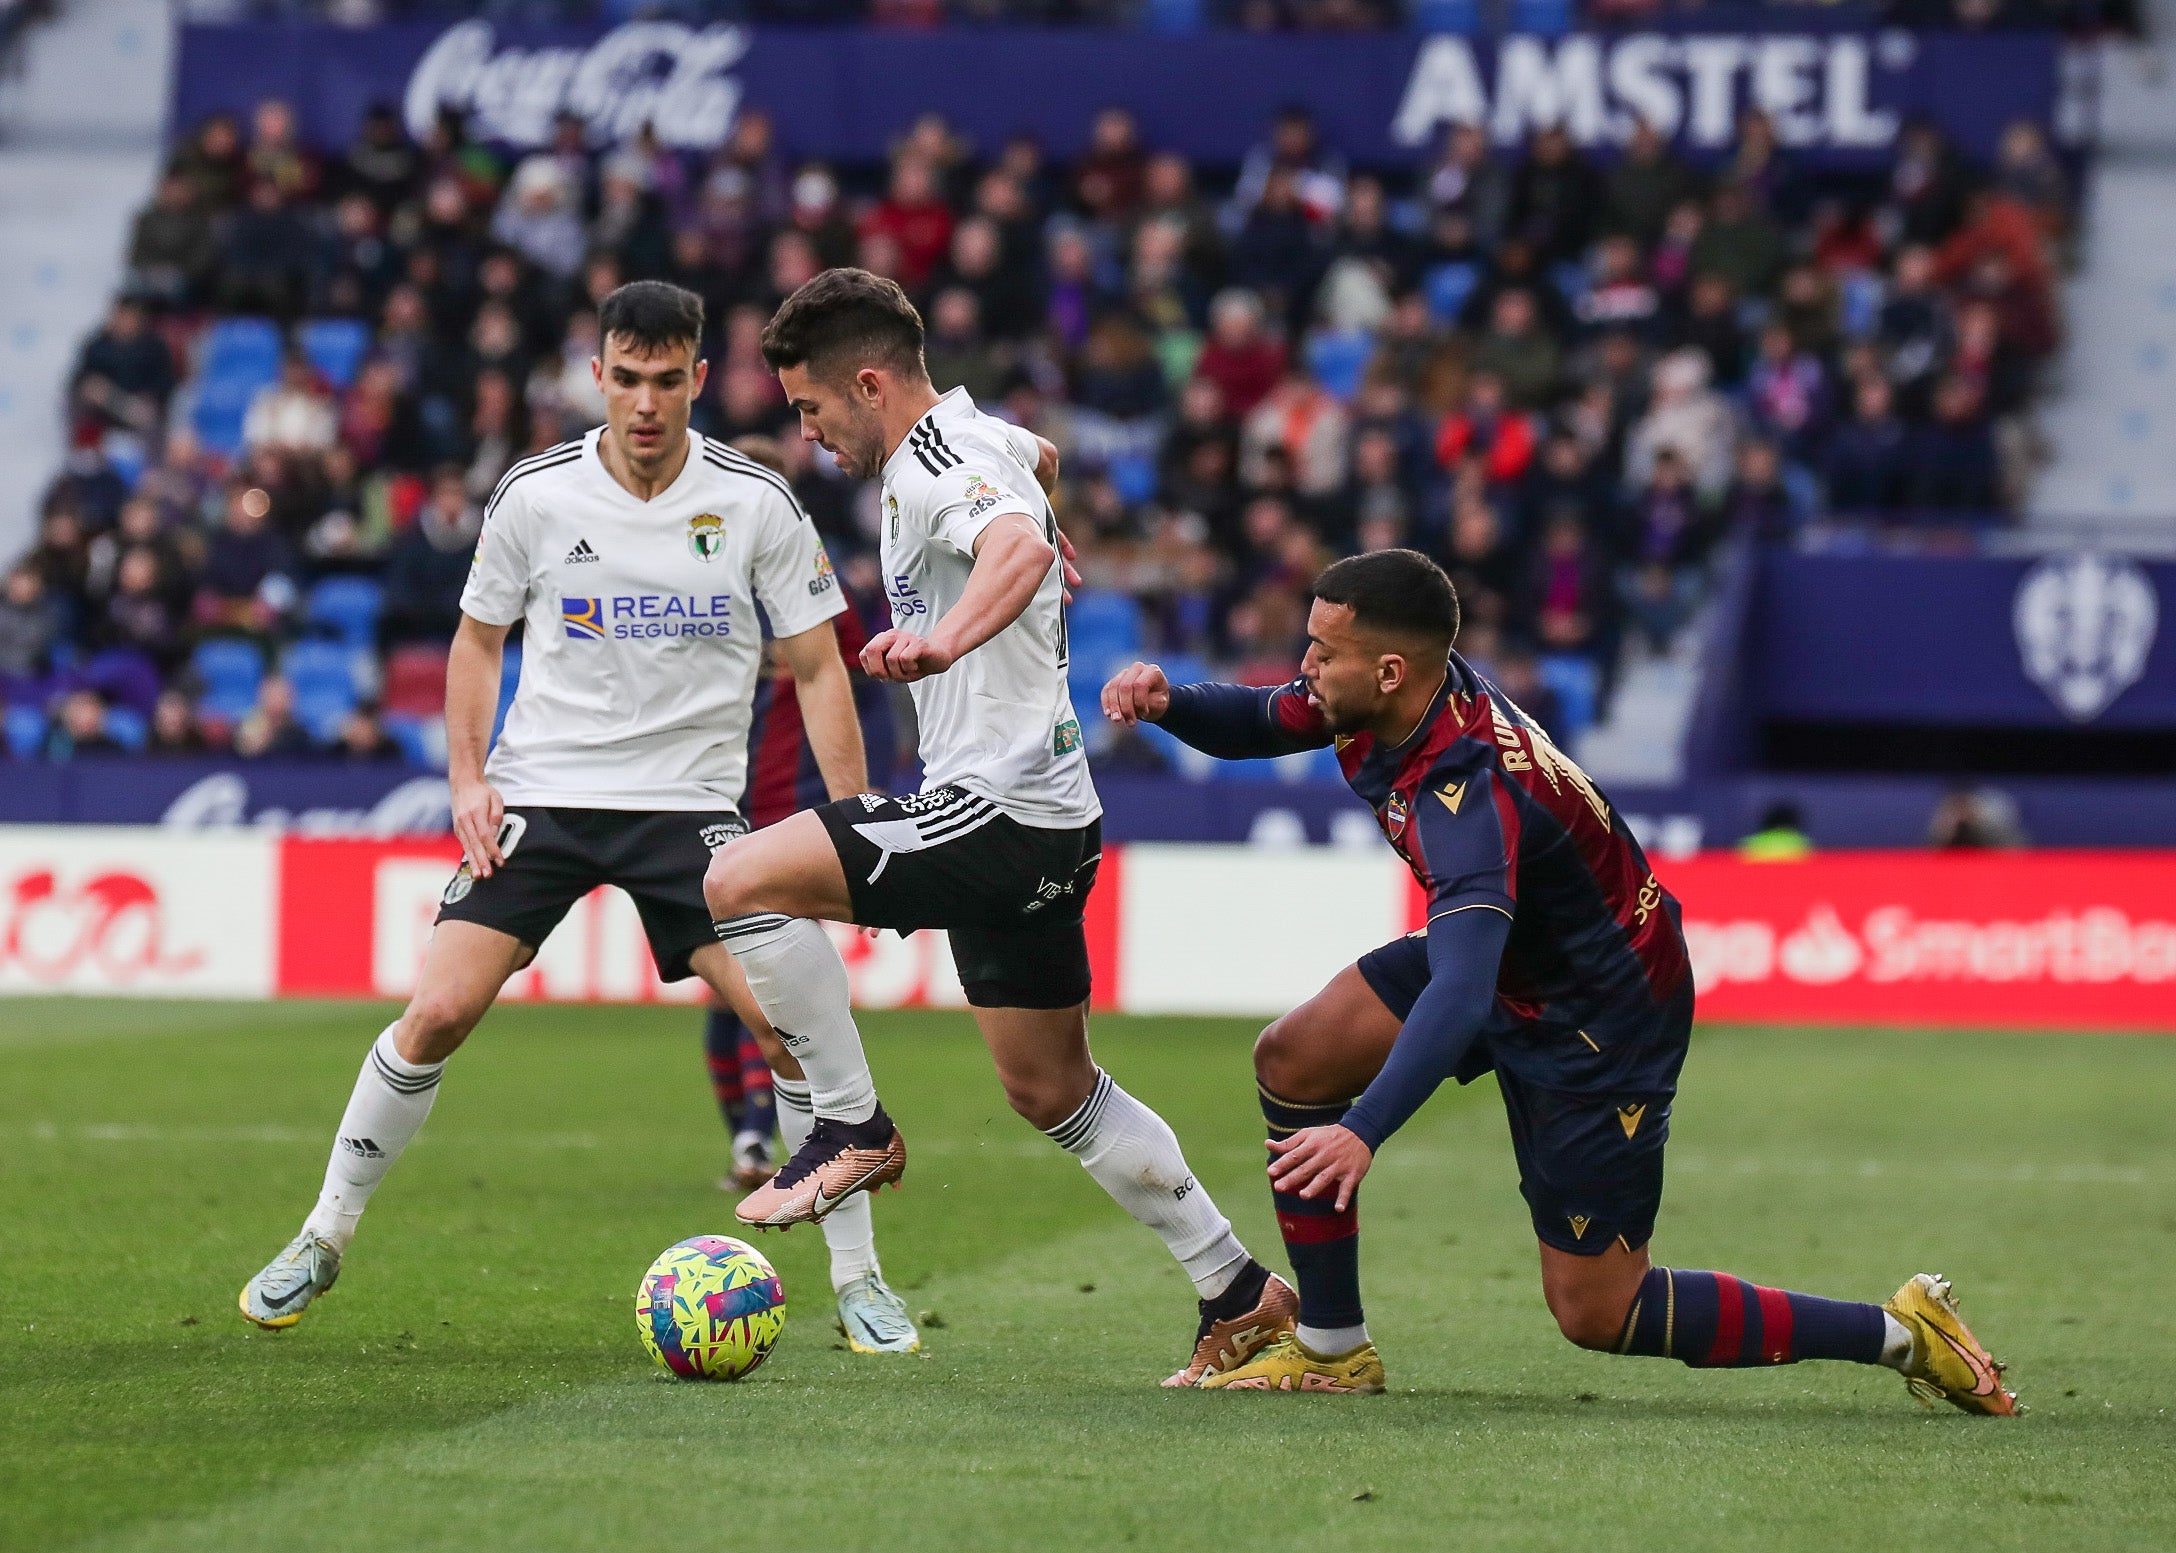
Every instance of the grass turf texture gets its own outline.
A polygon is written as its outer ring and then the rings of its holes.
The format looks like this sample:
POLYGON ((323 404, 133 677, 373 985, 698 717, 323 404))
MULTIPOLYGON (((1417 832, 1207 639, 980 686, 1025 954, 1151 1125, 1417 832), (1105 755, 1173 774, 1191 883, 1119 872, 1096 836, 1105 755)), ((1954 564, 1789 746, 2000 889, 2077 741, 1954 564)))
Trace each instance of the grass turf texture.
MULTIPOLYGON (((1150 1235, 1123 1219, 1076 1166, 1008 1113, 964 1015, 870 1016, 872 1060, 911 1142, 908 1189, 879 1200, 885 1267, 927 1327, 923 1359, 854 1357, 834 1339, 818 1232, 767 1237, 794 1304, 781 1348, 750 1382, 713 1387, 661 1380, 637 1344, 630 1296, 643 1267, 671 1241, 732 1226, 692 1012, 507 1007, 454 1063, 429 1126, 377 1198, 337 1289, 290 1334, 255 1334, 234 1313, 235 1290, 290 1235, 316 1188, 329 1135, 383 1009, 356 1005, 0 1004, 0 1547, 599 1549, 697 1541, 759 1550, 1199 1548, 1733 1548, 2167 1546, 2176 1542, 2176 1329, 2165 1294, 2176 1247, 2176 1041, 1707 1030, 1696 1043, 1675 1120, 1660 1258, 1838 1296, 1879 1299, 1920 1268, 1949 1272, 2034 1412, 2015 1424, 1922 1413, 1890 1372, 1829 1364, 1719 1373, 1574 1351, 1553 1332, 1491 1085, 1441 1095, 1386 1154, 1366 1187, 1364 1266, 1393 1394, 1370 1400, 1159 1392, 1191 1337, 1191 1292, 1150 1235)), ((1096 1027, 1102 1060, 1170 1119, 1250 1245, 1275 1260, 1246 1060, 1248 1028, 1234 1021, 1107 1019, 1096 1027)))

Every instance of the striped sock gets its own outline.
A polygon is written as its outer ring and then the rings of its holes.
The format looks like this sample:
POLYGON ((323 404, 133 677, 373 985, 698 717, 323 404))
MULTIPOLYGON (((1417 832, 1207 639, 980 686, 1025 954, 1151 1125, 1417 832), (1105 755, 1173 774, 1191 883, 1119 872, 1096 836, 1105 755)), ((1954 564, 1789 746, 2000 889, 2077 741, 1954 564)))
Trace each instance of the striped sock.
POLYGON ((741 1130, 747 1095, 744 1073, 738 1050, 744 1027, 736 1015, 728 1008, 712 1007, 707 1012, 705 1027, 705 1059, 714 1095, 728 1131, 736 1134, 741 1130))
POLYGON ((1617 1353, 1675 1358, 1692 1367, 1746 1367, 1794 1363, 1804 1359, 1830 1359, 1869 1364, 1882 1363, 1887 1323, 1880 1305, 1835 1300, 1750 1284, 1727 1273, 1652 1268, 1645 1275, 1616 1348, 1617 1353))
MULTIPOLYGON (((1299 1295, 1298 1337, 1309 1348, 1324 1354, 1346 1353, 1368 1340, 1361 1298, 1358 1259, 1358 1194, 1341 1213, 1329 1201, 1273 1191, 1273 1205, 1299 1295)), ((1308 1104, 1286 1100, 1257 1085, 1270 1137, 1279 1140, 1308 1127, 1332 1125, 1342 1120, 1350 1101, 1308 1104)))
POLYGON ((445 1064, 412 1064, 400 1056, 394 1043, 398 1021, 383 1031, 366 1057, 337 1133, 318 1203, 307 1219, 304 1228, 344 1249, 375 1189, 427 1119, 445 1064))

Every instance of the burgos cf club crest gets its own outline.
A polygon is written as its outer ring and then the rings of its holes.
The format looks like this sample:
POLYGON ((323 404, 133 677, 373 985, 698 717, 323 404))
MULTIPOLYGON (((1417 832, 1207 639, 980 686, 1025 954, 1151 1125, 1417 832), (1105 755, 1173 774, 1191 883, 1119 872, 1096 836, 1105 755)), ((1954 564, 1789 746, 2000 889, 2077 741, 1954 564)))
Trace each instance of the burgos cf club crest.
POLYGON ((689 548, 696 559, 707 563, 713 560, 722 552, 724 545, 724 520, 718 514, 702 513, 688 519, 687 536, 689 548))
POLYGON ((606 637, 602 622, 602 600, 598 598, 562 597, 562 616, 565 634, 569 639, 602 640, 606 637))

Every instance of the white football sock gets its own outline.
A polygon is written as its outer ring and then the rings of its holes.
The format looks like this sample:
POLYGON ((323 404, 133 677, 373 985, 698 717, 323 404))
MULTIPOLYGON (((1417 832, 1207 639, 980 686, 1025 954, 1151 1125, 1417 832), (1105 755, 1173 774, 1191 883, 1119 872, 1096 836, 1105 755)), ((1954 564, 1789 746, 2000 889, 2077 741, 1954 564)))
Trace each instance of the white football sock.
POLYGON ((1321 1358, 1342 1357, 1370 1341, 1365 1322, 1348 1327, 1320 1328, 1297 1324, 1294 1335, 1303 1346, 1321 1358))
POLYGON ((373 1192, 425 1121, 434 1100, 445 1063, 413 1064, 400 1056, 394 1045, 398 1022, 384 1029, 367 1055, 338 1130, 319 1200, 303 1228, 341 1249, 346 1247, 373 1192))
POLYGON ((870 1120, 878 1107, 873 1081, 850 1009, 849 983, 844 965, 820 923, 764 912, 717 924, 720 940, 734 954, 765 1017, 805 1071, 816 1116, 852 1123, 870 1120))
MULTIPOLYGON (((830 1257, 830 1277, 835 1292, 865 1274, 882 1274, 874 1243, 871 1194, 857 1191, 820 1221, 830 1257)), ((781 1135, 789 1157, 809 1135, 814 1124, 808 1084, 774 1075, 773 1081, 781 1135)))
POLYGON ((1914 1342, 1910 1329, 1885 1309, 1883 1313, 1885 1339, 1879 1362, 1901 1372, 1909 1367, 1914 1351, 1914 1342))
POLYGON ((1246 1266, 1248 1256, 1225 1218, 1189 1170, 1174 1133, 1158 1115, 1117 1086, 1100 1068, 1089 1096, 1072 1115, 1045 1134, 1078 1157, 1091 1176, 1132 1216, 1155 1231, 1183 1266, 1203 1299, 1219 1296, 1246 1266))

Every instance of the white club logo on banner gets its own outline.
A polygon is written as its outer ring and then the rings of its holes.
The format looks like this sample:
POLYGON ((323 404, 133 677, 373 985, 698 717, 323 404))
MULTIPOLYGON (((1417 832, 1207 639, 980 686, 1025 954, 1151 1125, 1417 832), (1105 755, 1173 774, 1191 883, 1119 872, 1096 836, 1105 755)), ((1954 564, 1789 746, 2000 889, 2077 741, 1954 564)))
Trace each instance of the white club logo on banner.
POLYGON ((2013 605, 2013 624, 2025 672, 2075 722, 2090 722, 2141 677, 2158 628, 2158 604, 2152 580, 2140 566, 2125 558, 2089 553, 2043 561, 2024 575, 2013 605))

